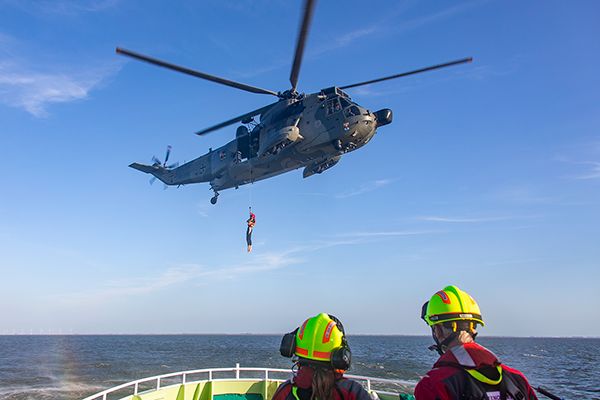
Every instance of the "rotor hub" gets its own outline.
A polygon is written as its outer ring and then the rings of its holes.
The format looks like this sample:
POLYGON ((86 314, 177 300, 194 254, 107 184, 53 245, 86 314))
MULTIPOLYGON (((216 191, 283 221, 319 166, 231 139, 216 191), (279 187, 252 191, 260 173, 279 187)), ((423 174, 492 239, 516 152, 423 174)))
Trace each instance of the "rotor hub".
POLYGON ((287 90, 282 92, 278 92, 278 97, 282 99, 294 99, 298 97, 299 95, 299 93, 294 89, 289 89, 287 90))

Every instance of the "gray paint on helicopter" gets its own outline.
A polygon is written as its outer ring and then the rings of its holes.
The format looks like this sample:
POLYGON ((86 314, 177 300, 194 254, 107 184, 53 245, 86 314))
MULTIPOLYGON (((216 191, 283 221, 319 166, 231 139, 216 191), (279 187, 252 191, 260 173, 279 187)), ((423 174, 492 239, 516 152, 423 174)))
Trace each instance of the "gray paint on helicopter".
POLYGON ((232 188, 265 179, 303 167, 303 178, 321 173, 337 164, 344 154, 361 148, 369 142, 379 127, 392 123, 392 112, 389 108, 373 112, 354 102, 342 89, 356 87, 473 61, 467 58, 403 73, 340 87, 330 87, 315 93, 307 94, 297 93, 296 88, 302 57, 314 6, 316 0, 305 0, 303 17, 290 76, 291 89, 281 92, 259 88, 172 64, 120 48, 116 49, 117 53, 169 69, 253 93, 274 95, 280 98, 276 102, 200 131, 196 134, 202 135, 236 123, 243 123, 237 129, 235 139, 222 146, 178 167, 166 165, 171 149, 169 146, 164 164, 154 157, 152 166, 133 162, 130 167, 151 174, 167 185, 181 185, 208 182, 214 193, 211 203, 216 204, 220 190, 232 188))

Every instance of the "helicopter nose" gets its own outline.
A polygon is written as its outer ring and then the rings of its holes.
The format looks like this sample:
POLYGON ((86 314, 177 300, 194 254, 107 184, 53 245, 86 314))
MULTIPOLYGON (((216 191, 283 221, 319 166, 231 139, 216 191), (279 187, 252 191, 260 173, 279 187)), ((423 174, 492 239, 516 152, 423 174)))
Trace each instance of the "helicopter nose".
POLYGON ((376 123, 378 127, 390 124, 392 122, 393 118, 393 114, 391 109, 382 109, 380 110, 375 112, 374 114, 376 122, 376 123))
POLYGON ((348 135, 352 141, 357 142, 362 142, 368 139, 374 134, 377 127, 377 123, 374 114, 366 114, 366 115, 355 116, 353 123, 350 123, 348 135))

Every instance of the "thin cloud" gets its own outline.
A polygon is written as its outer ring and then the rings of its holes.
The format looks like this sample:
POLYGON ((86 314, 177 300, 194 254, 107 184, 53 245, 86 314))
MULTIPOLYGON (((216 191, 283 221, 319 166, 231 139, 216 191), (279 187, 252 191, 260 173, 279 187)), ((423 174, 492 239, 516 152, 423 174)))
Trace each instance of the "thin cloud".
MULTIPOLYGON (((267 10, 273 7, 275 3, 280 3, 287 6, 287 2, 278 0, 219 0, 215 1, 213 0, 209 2, 210 7, 221 7, 226 9, 227 11, 240 13, 247 17, 248 16, 256 16, 265 14, 267 10)), ((298 8, 293 10, 296 12, 301 9, 298 8)))
POLYGON ((250 261, 238 265, 209 268, 196 264, 188 264, 171 267, 160 273, 153 276, 108 282, 101 288, 96 290, 59 295, 58 298, 68 304, 100 304, 104 302, 117 300, 127 297, 145 295, 157 292, 188 283, 192 282, 205 283, 211 281, 223 279, 232 279, 242 275, 278 269, 301 262, 299 258, 292 256, 296 251, 287 251, 279 253, 268 253, 256 256, 250 261))
POLYGON ((184 266, 171 267, 159 275, 151 277, 140 278, 128 281, 113 281, 102 291, 96 294, 101 294, 105 297, 118 297, 155 292, 165 288, 186 282, 202 276, 207 273, 201 266, 195 265, 182 265, 184 266))
POLYGON ((513 74, 519 69, 524 57, 517 55, 498 65, 481 64, 477 64, 464 69, 457 69, 455 75, 459 77, 464 77, 471 78, 475 80, 485 80, 491 78, 497 78, 513 74))
POLYGON ((299 254, 305 255, 328 248, 364 243, 366 239, 375 239, 390 236, 399 236, 420 234, 416 232, 362 232, 340 236, 336 239, 311 242, 312 243, 293 245, 284 251, 257 254, 248 261, 239 264, 227 265, 211 268, 197 264, 188 264, 170 267, 161 273, 149 277, 126 279, 109 282, 99 289, 72 293, 62 294, 55 297, 67 304, 84 304, 91 305, 102 304, 109 301, 117 301, 127 297, 146 295, 158 292, 186 284, 206 285, 213 281, 235 279, 248 275, 277 270, 307 262, 299 254))
POLYGON ((474 2, 473 2, 456 5, 434 13, 405 21, 400 21, 395 24, 396 28, 395 31, 408 31, 420 28, 424 26, 450 17, 482 4, 484 2, 474 2))
POLYGON ((210 206, 204 202, 197 204, 197 211, 198 215, 204 218, 210 217, 209 216, 210 212, 213 208, 214 210, 214 206, 210 206))
MULTIPOLYGON (((403 13, 409 8, 404 4, 389 12, 384 17, 373 24, 357 28, 321 42, 322 44, 318 45, 308 46, 306 53, 306 59, 317 59, 324 54, 336 50, 345 48, 353 44, 359 40, 379 35, 387 36, 420 28, 428 24, 453 16, 477 5, 482 4, 479 2, 473 2, 450 7, 438 12, 408 20, 398 22, 398 16, 403 13)), ((251 71, 236 71, 236 74, 241 77, 252 77, 270 72, 286 66, 290 66, 291 60, 280 58, 275 61, 269 63, 264 67, 255 69, 251 71)), ((375 96, 379 94, 372 94, 375 96)))
POLYGON ((105 286, 100 289, 82 292, 68 293, 57 296, 59 300, 63 300, 67 304, 100 304, 108 301, 121 299, 125 297, 135 296, 153 293, 204 276, 207 272, 203 267, 196 265, 189 265, 185 266, 172 267, 160 274, 155 276, 140 278, 108 282, 105 286))
POLYGON ((7 67, 4 65, 0 67, 0 101, 7 105, 24 109, 35 117, 44 117, 48 115, 47 108, 50 104, 69 102, 77 100, 82 100, 88 97, 91 90, 97 87, 106 77, 115 74, 112 70, 104 70, 88 71, 71 75, 59 73, 29 72, 22 72, 15 68, 7 67))
POLYGON ((307 58, 316 58, 328 52, 346 47, 353 43, 353 42, 362 38, 367 37, 379 32, 380 30, 374 26, 359 28, 355 30, 347 32, 328 41, 312 50, 308 50, 307 54, 307 58))
MULTIPOLYGON (((324 54, 330 51, 348 46, 355 40, 357 40, 362 37, 368 36, 378 31, 373 27, 369 28, 362 28, 352 31, 346 33, 333 39, 326 44, 318 46, 314 49, 307 49, 306 58, 309 59, 315 59, 324 54)), ((291 67, 292 60, 285 57, 278 57, 277 59, 254 69, 250 70, 235 70, 233 71, 235 75, 241 78, 249 78, 262 75, 286 67, 291 67)))
POLYGON ((571 177, 572 179, 581 180, 585 180, 600 179, 600 162, 590 161, 584 162, 576 162, 576 164, 589 166, 588 171, 571 177))
POLYGON ((387 35, 414 30, 422 27, 426 25, 452 16, 471 8, 480 3, 472 2, 458 5, 430 14, 407 20, 399 20, 398 15, 403 13, 408 9, 404 4, 388 13, 387 12, 384 18, 369 26, 362 27, 342 34, 334 38, 325 45, 323 45, 308 53, 309 56, 316 57, 333 50, 344 48, 352 44, 357 40, 372 36, 379 34, 387 35))
POLYGON ((33 1, 11 0, 3 0, 2 4, 14 7, 31 14, 53 16, 76 16, 85 13, 92 13, 104 11, 116 7, 120 2, 120 0, 49 0, 33 1))
POLYGON ((115 74, 120 68, 120 64, 110 64, 103 67, 87 68, 87 67, 76 70, 49 71, 38 70, 32 67, 35 63, 16 59, 0 59, 0 102, 6 105, 23 109, 36 117, 46 117, 48 113, 47 109, 49 105, 86 99, 92 90, 100 86, 109 77, 115 74))
POLYGON ((341 237, 345 237, 358 239, 379 238, 393 237, 410 236, 422 235, 431 234, 443 233, 443 231, 435 230, 403 230, 399 231, 384 231, 362 232, 354 232, 338 235, 341 237))
POLYGON ((453 223, 480 223, 489 222, 504 221, 518 218, 516 217, 506 216, 488 217, 457 217, 435 216, 421 216, 416 218, 417 220, 424 221, 434 222, 453 223))
POLYGON ((386 186, 394 181, 391 179, 378 179, 363 185, 356 189, 338 194, 334 197, 341 199, 352 197, 360 195, 377 190, 386 186))
POLYGON ((600 154, 600 140, 595 140, 582 143, 577 143, 570 146, 572 152, 576 152, 578 155, 574 157, 565 156, 561 155, 554 158, 556 161, 574 166, 577 166, 577 172, 573 174, 563 177, 563 178, 575 180, 589 180, 600 179, 600 161, 587 161, 590 159, 598 159, 598 155, 600 154))
POLYGON ((362 97, 368 97, 373 98, 380 97, 389 96, 407 93, 411 91, 413 85, 409 85, 407 84, 397 89, 389 90, 383 89, 377 90, 373 89, 373 85, 369 85, 348 89, 352 90, 354 95, 362 97))
POLYGON ((531 264, 539 262, 544 260, 541 258, 529 258, 525 259, 518 259, 494 261, 487 262, 482 265, 484 265, 489 267, 506 266, 510 265, 527 264, 531 264))
POLYGON ((533 185, 515 185, 501 188, 492 193, 491 197, 497 200, 513 203, 526 204, 555 204, 560 201, 560 198, 544 195, 539 188, 533 185))

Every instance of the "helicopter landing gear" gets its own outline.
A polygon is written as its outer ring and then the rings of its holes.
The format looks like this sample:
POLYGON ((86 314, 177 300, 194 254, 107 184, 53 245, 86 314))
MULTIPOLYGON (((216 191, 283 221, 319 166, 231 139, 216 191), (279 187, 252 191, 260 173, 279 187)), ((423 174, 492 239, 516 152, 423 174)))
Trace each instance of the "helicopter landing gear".
POLYGON ((217 202, 219 194, 216 190, 214 193, 214 196, 210 199, 210 203, 213 205, 215 205, 217 202))

